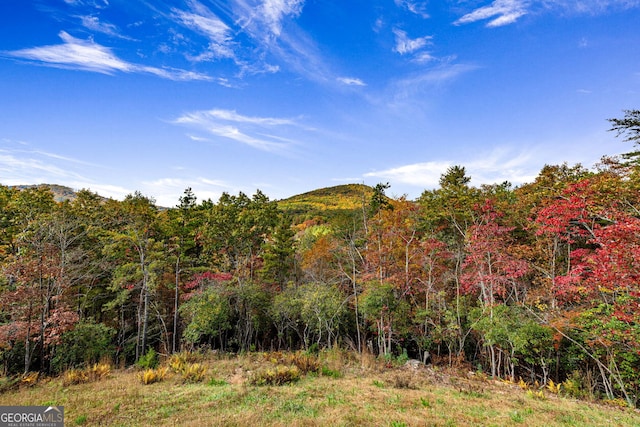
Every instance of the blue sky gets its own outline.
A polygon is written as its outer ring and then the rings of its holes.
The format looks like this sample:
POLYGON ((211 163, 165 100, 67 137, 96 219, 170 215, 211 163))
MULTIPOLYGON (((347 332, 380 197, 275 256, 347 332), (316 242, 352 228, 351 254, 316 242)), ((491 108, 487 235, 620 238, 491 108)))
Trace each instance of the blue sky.
POLYGON ((116 199, 137 190, 156 199, 160 206, 175 206, 186 187, 191 187, 200 200, 217 197, 223 192, 253 194, 258 187, 273 200, 337 184, 390 182, 390 195, 416 197, 424 190, 436 187, 440 175, 451 165, 465 166, 475 185, 508 180, 515 185, 532 181, 545 164, 582 163, 589 168, 602 157, 632 150, 610 132, 607 118, 623 116, 622 110, 640 108, 640 0, 442 0, 183 0, 3 0, 0 4, 0 181, 3 185, 54 183, 88 189, 116 199))

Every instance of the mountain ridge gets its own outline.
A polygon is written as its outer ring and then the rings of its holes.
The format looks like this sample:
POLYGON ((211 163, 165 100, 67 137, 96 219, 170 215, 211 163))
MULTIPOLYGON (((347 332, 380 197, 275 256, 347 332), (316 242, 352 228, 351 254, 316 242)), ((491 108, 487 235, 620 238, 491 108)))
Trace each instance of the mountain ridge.
MULTIPOLYGON (((364 184, 342 184, 334 186, 319 188, 285 198, 273 200, 285 211, 294 216, 311 214, 321 212, 333 211, 334 213, 360 209, 368 203, 373 193, 373 188, 364 184)), ((46 188, 51 191, 56 202, 74 201, 79 191, 65 185, 41 183, 32 185, 15 185, 9 187, 21 190, 31 188, 46 188)), ((110 199, 96 193, 105 200, 110 199)))

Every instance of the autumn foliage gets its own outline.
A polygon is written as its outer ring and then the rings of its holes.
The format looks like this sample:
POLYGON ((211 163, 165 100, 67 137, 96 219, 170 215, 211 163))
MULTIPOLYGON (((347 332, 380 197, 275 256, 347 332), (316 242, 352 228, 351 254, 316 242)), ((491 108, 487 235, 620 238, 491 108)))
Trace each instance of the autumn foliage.
POLYGON ((333 204, 331 188, 276 203, 259 191, 253 196, 224 194, 217 203, 207 199, 199 204, 189 188, 174 209, 158 210, 152 200, 136 192, 122 201, 104 200, 83 189, 73 201, 55 202, 46 188, 22 190, 0 187, 2 232, 0 242, 0 362, 6 376, 36 370, 44 373, 83 372, 101 359, 110 359, 113 366, 128 366, 151 355, 206 348, 229 352, 260 350, 305 350, 307 355, 334 346, 375 354, 390 364, 405 358, 483 369, 494 376, 525 384, 570 384, 576 395, 624 399, 634 406, 640 392, 640 177, 637 166, 607 159, 595 170, 566 166, 546 166, 533 182, 514 188, 508 183, 473 188, 463 166, 450 168, 442 177, 438 188, 427 190, 415 201, 385 195, 388 185, 338 187, 333 204))

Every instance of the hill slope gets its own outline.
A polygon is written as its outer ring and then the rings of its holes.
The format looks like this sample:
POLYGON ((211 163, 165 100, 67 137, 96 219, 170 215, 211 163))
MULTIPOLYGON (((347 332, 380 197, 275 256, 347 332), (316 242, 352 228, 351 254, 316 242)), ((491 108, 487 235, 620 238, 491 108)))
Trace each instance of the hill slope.
POLYGON ((40 184, 36 185, 18 185, 13 187, 21 190, 29 188, 44 188, 49 189, 52 193, 56 202, 71 201, 75 200, 76 196, 76 191, 69 187, 64 186, 55 184, 40 184))
POLYGON ((356 426, 485 426, 489 425, 546 427, 553 426, 623 426, 640 425, 640 414, 628 408, 610 407, 562 397, 545 391, 523 391, 516 385, 491 380, 482 375, 454 376, 444 367, 407 366, 391 368, 367 355, 360 360, 357 356, 338 352, 321 353, 320 361, 325 368, 316 374, 302 375, 299 381, 283 386, 253 385, 252 378, 280 369, 283 373, 288 365, 279 364, 275 359, 288 357, 280 353, 254 353, 236 357, 222 354, 198 360, 203 369, 202 382, 185 381, 184 375, 169 370, 161 382, 143 386, 139 378, 141 372, 120 370, 97 382, 76 385, 66 384, 64 378, 45 379, 32 386, 6 392, 1 395, 3 405, 63 405, 66 425, 149 426, 303 426, 351 425, 356 426))
POLYGON ((334 217, 359 211, 368 204, 373 193, 373 188, 362 184, 347 184, 342 185, 318 189, 278 201, 278 206, 283 210, 295 218, 299 222, 306 219, 318 218, 329 219, 334 217))

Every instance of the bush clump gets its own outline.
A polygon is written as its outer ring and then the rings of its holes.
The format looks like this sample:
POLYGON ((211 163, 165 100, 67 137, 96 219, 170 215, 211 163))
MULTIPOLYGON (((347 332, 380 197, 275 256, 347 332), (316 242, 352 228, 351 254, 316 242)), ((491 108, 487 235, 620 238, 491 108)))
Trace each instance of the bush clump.
POLYGON ((206 367, 199 363, 194 363, 185 365, 181 372, 184 383, 196 383, 201 382, 204 380, 206 372, 206 367))
POLYGON ((147 385, 162 381, 165 377, 169 368, 164 367, 156 369, 149 368, 139 373, 139 378, 141 382, 145 385, 147 385))
POLYGON ((322 365, 319 360, 317 354, 312 354, 300 352, 296 352, 288 355, 283 358, 282 363, 286 365, 292 365, 298 368, 303 375, 309 373, 317 373, 321 371, 322 365))
POLYGON ((61 341, 55 349, 55 352, 51 360, 51 368, 54 373, 59 374, 70 368, 80 368, 88 365, 92 363, 97 363, 102 360, 107 360, 113 357, 114 351, 112 340, 116 332, 113 328, 108 327, 100 323, 94 323, 92 320, 81 322, 72 329, 62 334, 61 341))
POLYGON ((295 366, 278 365, 274 368, 269 368, 258 371, 251 376, 250 383, 253 385, 277 385, 275 386, 290 384, 298 381, 301 376, 300 370, 295 366))
POLYGON ((139 368, 146 369, 156 369, 159 363, 158 354, 153 348, 149 348, 149 349, 145 354, 140 357, 136 364, 139 368))
POLYGON ((108 377, 111 372, 111 365, 107 363, 97 363, 84 369, 71 369, 65 372, 63 376, 63 386, 93 382, 101 380, 108 377))

